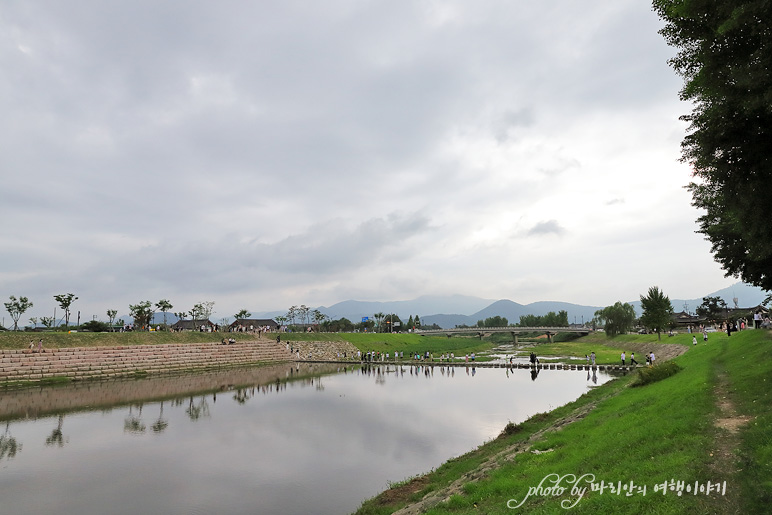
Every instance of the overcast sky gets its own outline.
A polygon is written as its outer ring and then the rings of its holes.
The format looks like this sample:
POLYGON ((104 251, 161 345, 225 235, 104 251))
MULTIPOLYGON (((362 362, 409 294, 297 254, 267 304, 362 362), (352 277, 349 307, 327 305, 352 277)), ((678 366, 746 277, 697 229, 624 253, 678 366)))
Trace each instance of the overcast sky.
POLYGON ((716 265, 702 236, 694 233, 699 212, 690 206, 690 168, 678 161, 686 125, 677 118, 691 109, 677 98, 682 81, 665 62, 675 53, 656 32, 662 25, 647 3, 638 0, 450 1, 198 1, 4 0, 0 8, 0 297, 27 295, 35 305, 24 317, 52 313, 55 294, 73 292, 84 318, 113 308, 124 314, 137 301, 169 299, 177 312, 201 301, 215 300, 216 319, 246 308, 252 311, 282 310, 293 304, 330 305, 343 300, 403 300, 425 295, 461 294, 526 303, 548 299, 600 306, 635 299, 655 284, 672 298, 695 298, 735 283, 716 265))

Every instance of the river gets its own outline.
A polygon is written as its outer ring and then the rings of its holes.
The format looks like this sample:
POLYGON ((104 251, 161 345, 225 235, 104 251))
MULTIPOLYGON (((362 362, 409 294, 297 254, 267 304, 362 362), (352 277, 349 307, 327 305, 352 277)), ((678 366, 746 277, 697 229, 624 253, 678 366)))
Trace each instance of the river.
POLYGON ((347 514, 395 481, 427 471, 496 437, 509 421, 516 423, 574 400, 588 389, 612 378, 601 372, 543 370, 536 377, 527 369, 393 366, 341 366, 300 364, 184 376, 73 385, 0 392, 0 503, 2 513, 113 514, 161 513, 166 514, 347 514))

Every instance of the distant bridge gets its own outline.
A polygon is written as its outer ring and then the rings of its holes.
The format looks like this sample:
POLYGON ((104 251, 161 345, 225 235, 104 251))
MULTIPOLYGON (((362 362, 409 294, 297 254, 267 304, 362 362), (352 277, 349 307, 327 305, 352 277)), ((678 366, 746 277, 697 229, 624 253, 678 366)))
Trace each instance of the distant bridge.
POLYGON ((518 327, 509 326, 505 327, 474 327, 447 329, 429 329, 427 330, 417 329, 412 332, 419 334, 428 335, 446 334, 449 339, 454 334, 473 334, 482 339, 482 337, 489 334, 506 332, 512 334, 514 342, 518 344, 518 335, 524 333, 540 333, 546 335, 551 344, 553 341, 553 336, 561 332, 577 333, 582 335, 586 335, 592 332, 592 329, 584 327, 518 327))

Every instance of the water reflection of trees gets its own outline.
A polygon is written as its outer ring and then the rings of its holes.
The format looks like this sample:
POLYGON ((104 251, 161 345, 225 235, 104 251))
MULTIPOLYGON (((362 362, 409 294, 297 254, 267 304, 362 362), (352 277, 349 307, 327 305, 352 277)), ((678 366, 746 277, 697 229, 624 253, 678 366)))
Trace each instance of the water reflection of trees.
POLYGON ((234 395, 233 398, 238 404, 245 404, 251 397, 249 390, 245 388, 239 388, 234 395))
POLYGON ((129 414, 124 421, 124 432, 135 434, 143 434, 146 430, 146 426, 142 420, 142 409, 143 405, 141 402, 138 406, 138 412, 135 416, 133 412, 133 405, 129 405, 129 414))
POLYGON ((47 437, 45 442, 47 446, 54 446, 63 447, 65 443, 69 442, 69 439, 64 440, 62 429, 64 417, 64 414, 60 414, 58 417, 57 427, 52 431, 51 435, 47 437))
POLYGON ((17 453, 22 450, 22 444, 17 442, 16 438, 10 434, 10 423, 7 422, 4 434, 0 436, 0 461, 4 458, 11 459, 15 457, 17 453))
POLYGON ((158 434, 164 431, 169 425, 168 421, 164 418, 163 414, 164 406, 164 401, 161 401, 160 406, 160 411, 158 419, 153 423, 151 427, 154 433, 158 434))
POLYGON ((192 395, 189 400, 189 404, 186 413, 191 421, 196 421, 202 418, 206 418, 210 417, 210 412, 208 403, 206 397, 202 397, 198 402, 199 403, 194 404, 194 398, 192 395))
MULTIPOLYGON (((224 386, 218 391, 200 395, 189 395, 159 402, 159 416, 151 422, 150 427, 152 434, 160 434, 167 430, 170 422, 165 413, 165 407, 182 408, 189 419, 194 422, 204 418, 211 418, 210 402, 216 402, 217 393, 232 393, 233 400, 240 405, 253 401, 261 394, 266 395, 287 391, 289 385, 302 388, 312 387, 319 391, 325 391, 324 376, 312 376, 296 379, 291 376, 300 369, 298 365, 297 370, 290 370, 284 380, 278 378, 266 384, 235 388, 231 385, 224 386)), ((145 402, 128 403, 128 413, 123 419, 123 432, 133 435, 141 435, 148 434, 148 425, 143 413, 145 402)), ((10 421, 6 423, 5 433, 0 435, 0 458, 12 458, 21 451, 22 445, 11 434, 10 421)), ((63 424, 66 413, 57 415, 57 425, 45 439, 46 447, 62 447, 69 442, 69 438, 63 434, 63 424)), ((125 409, 126 404, 94 409, 93 412, 108 415, 117 410, 125 409)), ((354 372, 355 367, 341 367, 335 372, 342 373, 354 372)))

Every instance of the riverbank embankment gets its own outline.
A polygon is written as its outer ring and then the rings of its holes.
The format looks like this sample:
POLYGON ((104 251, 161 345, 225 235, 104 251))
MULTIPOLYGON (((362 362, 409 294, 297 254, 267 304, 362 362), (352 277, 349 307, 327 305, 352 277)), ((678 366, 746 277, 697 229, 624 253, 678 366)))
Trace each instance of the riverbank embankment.
MULTIPOLYGON (((691 335, 680 335, 668 341, 682 345, 688 342, 688 351, 672 360, 678 372, 642 386, 636 386, 637 372, 591 390, 572 403, 505 427, 499 437, 464 455, 451 459, 431 472, 393 483, 391 488, 364 503, 357 514, 540 513, 574 512, 581 513, 763 513, 772 501, 768 485, 772 483, 772 389, 767 386, 772 379, 772 363, 767 358, 772 338, 768 330, 748 330, 728 336, 724 334, 711 335, 709 342, 691 346, 691 335)), ((613 340, 614 347, 628 347, 625 335, 613 340)))
POLYGON ((146 345, 48 348, 38 349, 0 349, 0 385, 10 386, 29 383, 92 379, 105 379, 130 376, 141 377, 152 374, 186 371, 194 371, 292 361, 292 357, 285 345, 271 340, 255 340, 224 344, 217 342, 146 345))

